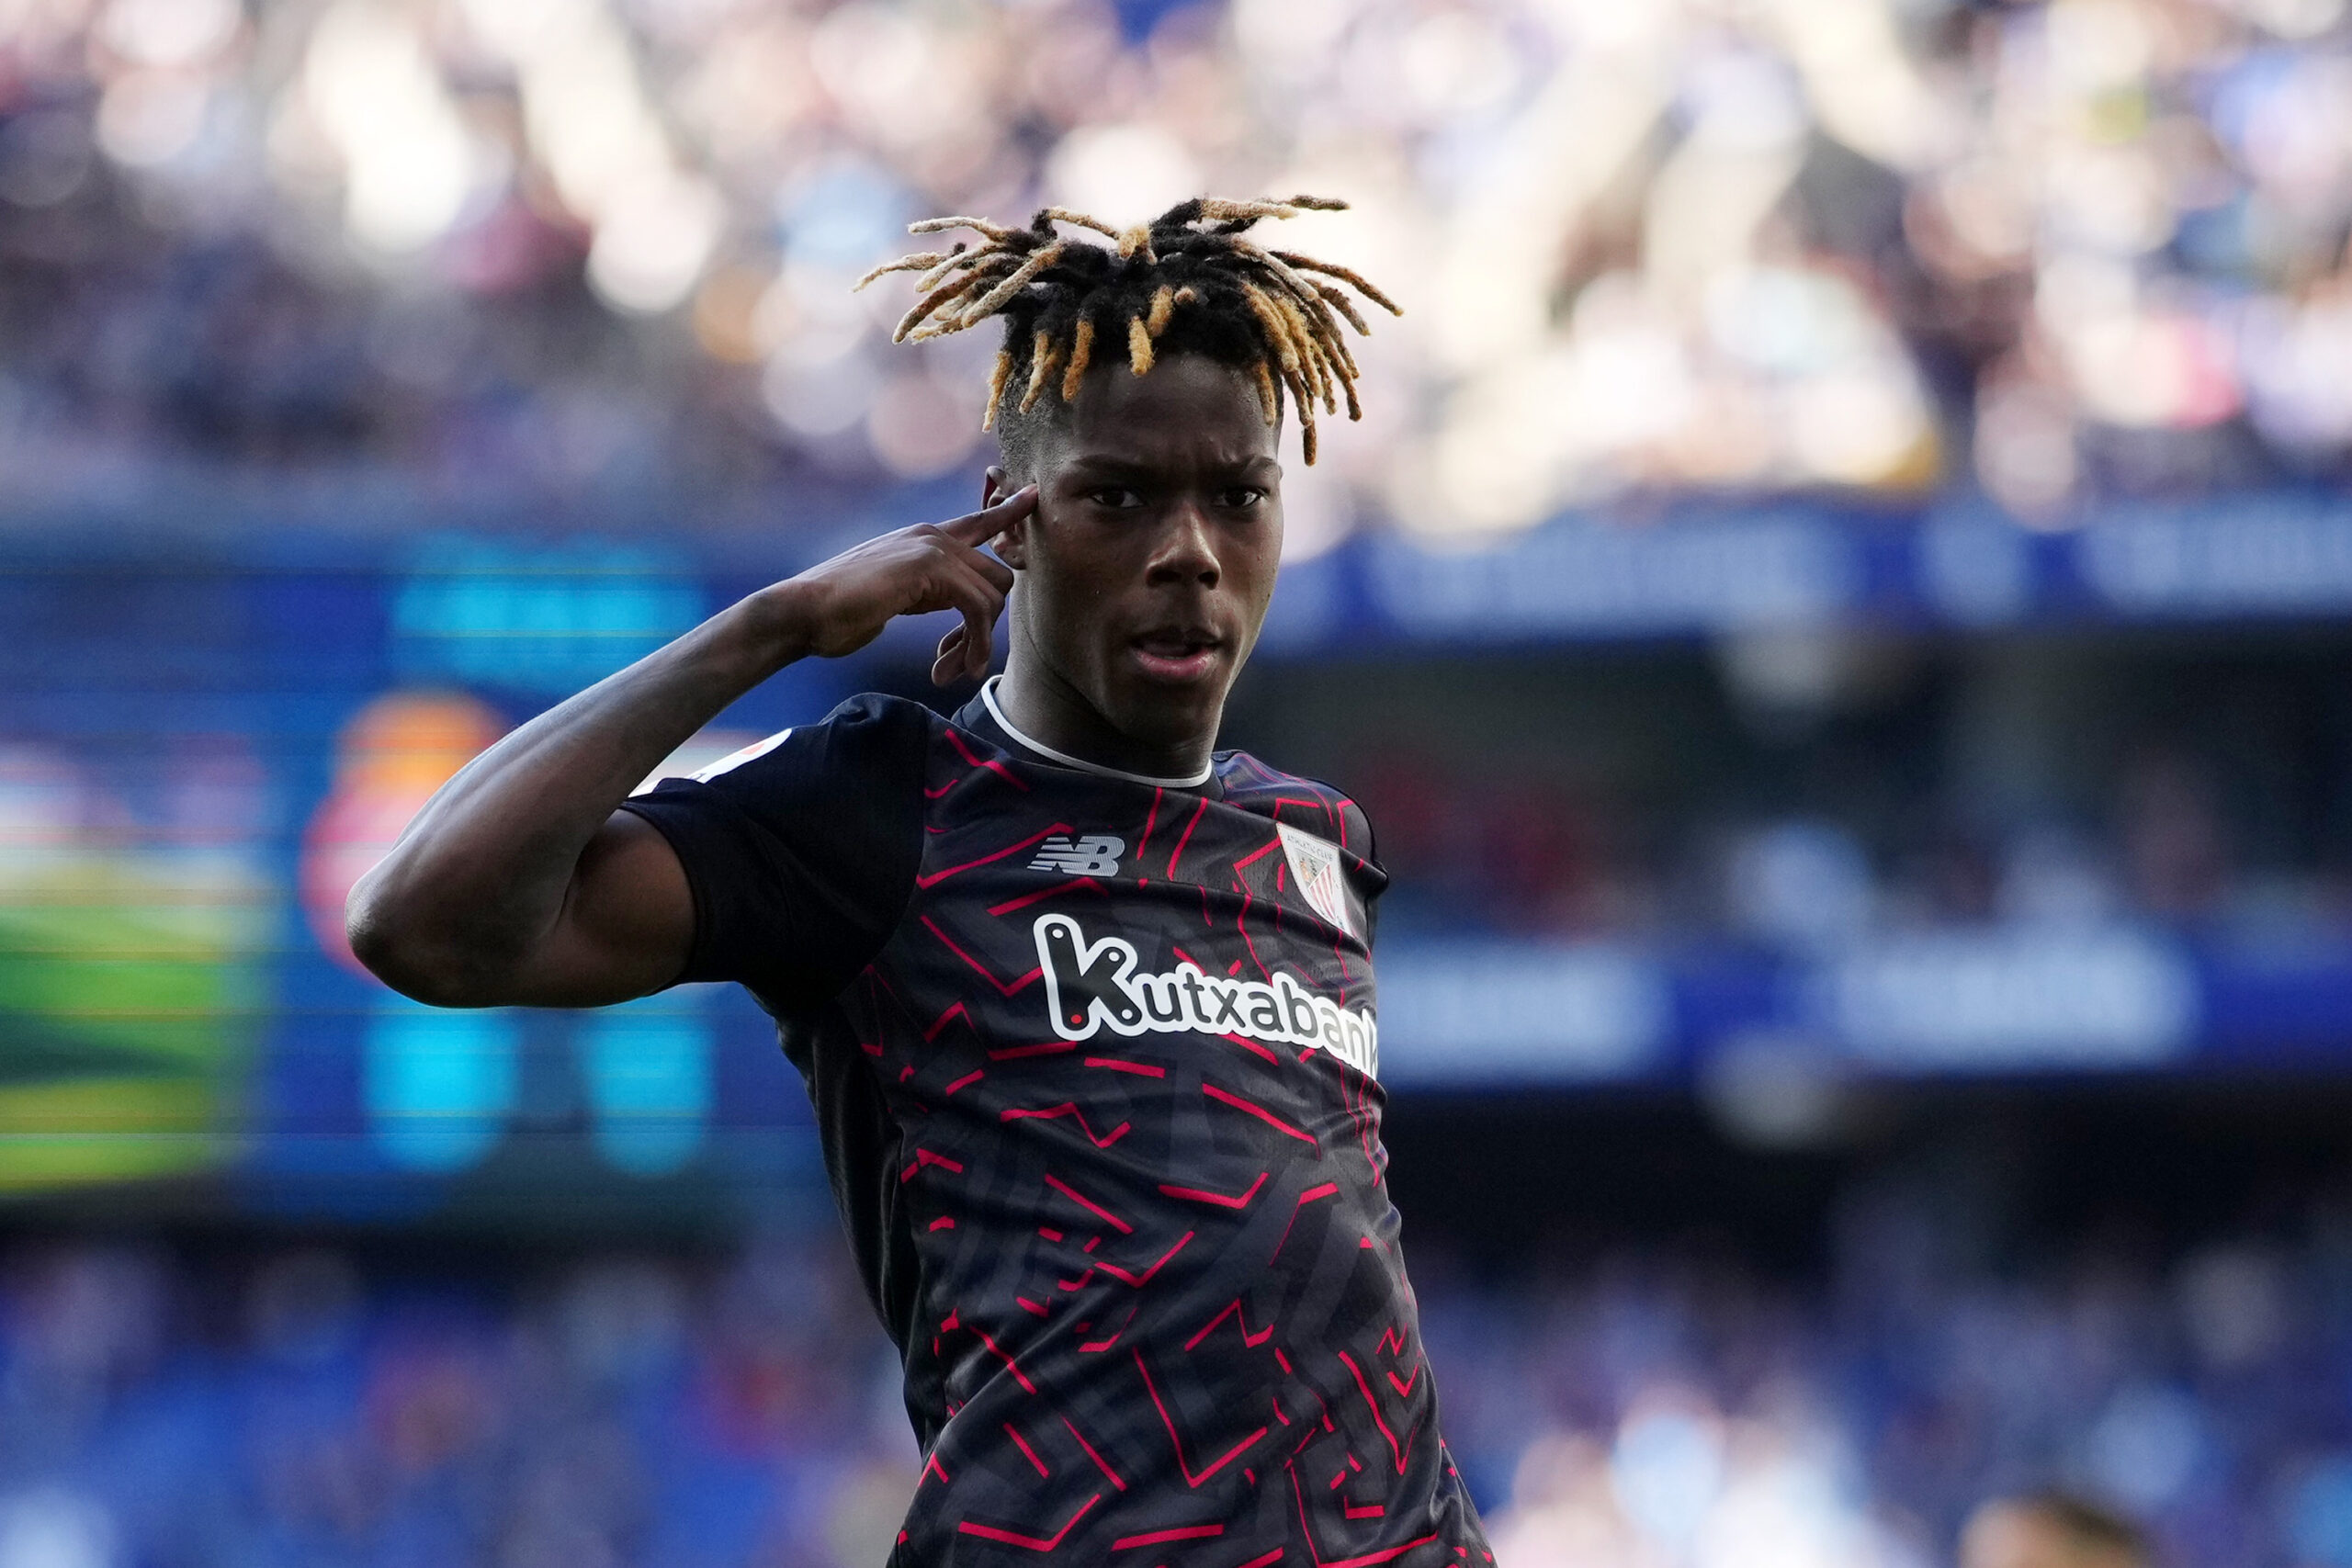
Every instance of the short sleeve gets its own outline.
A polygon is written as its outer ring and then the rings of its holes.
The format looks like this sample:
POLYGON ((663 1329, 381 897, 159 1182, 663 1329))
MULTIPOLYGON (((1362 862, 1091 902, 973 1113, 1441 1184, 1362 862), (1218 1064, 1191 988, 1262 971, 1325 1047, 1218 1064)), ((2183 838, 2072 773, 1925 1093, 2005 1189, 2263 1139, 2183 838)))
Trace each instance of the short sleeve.
POLYGON ((670 780, 622 806, 661 830, 683 864, 693 895, 696 931, 683 980, 743 983, 780 1014, 820 1008, 856 976, 888 941, 910 896, 921 855, 923 771, 931 722, 927 709, 905 700, 868 695, 847 701, 822 722, 785 731, 687 780, 670 780))

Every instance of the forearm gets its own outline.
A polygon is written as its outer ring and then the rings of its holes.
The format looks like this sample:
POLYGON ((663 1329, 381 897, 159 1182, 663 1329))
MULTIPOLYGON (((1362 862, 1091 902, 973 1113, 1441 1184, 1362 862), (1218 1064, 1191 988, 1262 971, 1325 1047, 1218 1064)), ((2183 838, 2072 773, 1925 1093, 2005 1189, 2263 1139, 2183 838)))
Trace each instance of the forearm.
POLYGON ((614 811, 664 758, 741 695, 801 656, 842 657, 867 645, 894 616, 955 609, 964 622, 941 646, 933 678, 985 674, 993 625, 1013 583, 1012 570, 978 549, 1035 507, 1030 487, 946 525, 920 525, 878 536, 739 604, 663 649, 519 728, 474 761, 432 797, 383 862, 355 887, 346 909, 353 951, 369 969, 401 992, 439 1005, 594 1005, 655 990, 677 978, 695 935, 691 893, 680 861, 653 829, 614 811))
POLYGON ((500 995, 560 920, 582 853, 616 807, 661 761, 737 698, 809 649, 801 594, 787 583, 745 600, 652 654, 520 728, 469 764, 418 813, 388 857, 355 888, 349 909, 354 950, 368 966, 398 988, 435 1000, 468 1000, 500 995))

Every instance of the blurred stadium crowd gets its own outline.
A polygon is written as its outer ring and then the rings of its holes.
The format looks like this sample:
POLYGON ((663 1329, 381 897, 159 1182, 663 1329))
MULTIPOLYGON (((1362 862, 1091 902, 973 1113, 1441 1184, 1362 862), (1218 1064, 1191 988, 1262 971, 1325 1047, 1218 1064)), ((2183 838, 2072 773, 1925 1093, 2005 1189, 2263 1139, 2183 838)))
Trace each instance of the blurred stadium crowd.
POLYGON ((2043 638, 1962 649, 1832 633, 1724 640, 1711 651, 1623 654, 1577 670, 1532 658, 1484 669, 1470 660, 1401 660, 1378 667, 1368 701, 1320 666, 1264 675, 1264 729, 1308 771, 1343 781, 1365 803, 1392 885, 1382 904, 1383 935, 1464 931, 1640 942, 1733 942, 1803 956, 1901 931, 2154 924, 2188 934, 2277 942, 2343 932, 2352 921, 2352 702, 2324 636, 2300 630, 2216 644, 2188 637, 2043 638))
POLYGON ((2152 743, 2110 781, 2110 795, 2078 816, 2055 809, 2007 818, 1943 778, 1905 795, 1874 799, 1868 781, 1854 781, 1822 812, 1749 810, 1728 799, 1683 819, 1613 790, 1583 790, 1536 765, 1464 779, 1433 757, 1406 751, 1370 770, 1362 792, 1380 811, 1374 820, 1395 891, 1382 904, 1385 931, 1476 931, 1654 942, 1729 940, 1802 955, 1833 951, 1879 932, 1939 929, 2151 922, 2191 932, 2339 931, 2352 919, 2340 851, 2328 832, 2313 841, 2269 802, 2227 799, 2233 773, 2188 750, 2152 743))
MULTIPOLYGON (((0 1265, 0 1565, 10 1568, 220 1563, 861 1565, 880 1560, 916 1475, 892 1359, 830 1235, 756 1245, 732 1258, 623 1254, 401 1263, 398 1251, 213 1247, 192 1255, 81 1241, 17 1242, 0 1265)), ((2146 1520, 2169 1562, 2209 1568, 2326 1568, 2352 1562, 2352 1438, 2341 1393, 2352 1372, 2352 1238, 2338 1210, 2307 1213, 2292 1239, 2244 1230, 2160 1264, 2131 1247, 2086 1247, 2019 1273, 1974 1265, 1951 1192, 1890 1188, 1847 1209, 1826 1276, 1802 1287, 1671 1247, 1591 1260, 1533 1290, 1470 1285, 1430 1252, 1421 1298, 1453 1452, 1485 1501, 1499 1561, 1521 1568, 1902 1568, 1950 1561, 1962 1521, 1982 1499, 2059 1482, 2146 1520)))
POLYGON ((0 12, 0 470, 19 499, 81 495, 217 464, 549 502, 631 483, 680 503, 827 479, 855 485, 947 473, 974 457, 987 344, 887 344, 899 298, 845 291, 918 215, 1023 212, 1048 198, 1131 220, 1192 190, 1341 193, 1358 209, 1293 224, 1298 243, 1361 266, 1408 305, 1366 353, 1368 424, 1342 434, 1303 508, 1302 549, 1367 516, 1436 534, 1506 532, 1577 503, 1657 491, 1844 491, 1899 499, 1976 485, 2027 520, 2064 523, 2085 500, 2335 475, 2351 446, 2352 38, 2342 0, 1233 0, 1229 6, 1146 0, 6 0, 0 12))

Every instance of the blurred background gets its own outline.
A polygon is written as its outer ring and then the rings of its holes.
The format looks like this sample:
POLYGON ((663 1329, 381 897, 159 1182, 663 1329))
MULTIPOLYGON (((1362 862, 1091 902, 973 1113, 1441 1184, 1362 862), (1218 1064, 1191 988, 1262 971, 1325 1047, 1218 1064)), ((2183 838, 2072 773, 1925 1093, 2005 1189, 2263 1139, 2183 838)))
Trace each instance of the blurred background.
MULTIPOLYGON (((849 1274, 800 1088, 747 999, 693 987, 605 1013, 432 1012, 375 986, 342 945, 343 895, 437 784, 510 727, 752 590, 881 528, 969 508, 990 334, 892 349, 902 289, 845 290, 920 216, 1068 204, 1132 221, 1190 192, 1344 195, 1283 239, 1364 270, 1407 308, 1363 348, 1367 416, 1290 474, 1286 577, 1227 738, 1358 794, 1396 880, 1381 927, 1388 1138, 1451 1442, 1508 1568, 2124 1568, 2088 1526, 2032 1559, 1984 1502, 2055 1488, 2135 1522, 2178 1568, 2352 1566, 2352 18, 2325 0, 0 0, 0 1568, 254 1563, 875 1564, 916 1469, 889 1351, 849 1274)), ((794 667, 671 761, 682 773, 864 688, 925 695, 923 625, 842 664, 794 667)))

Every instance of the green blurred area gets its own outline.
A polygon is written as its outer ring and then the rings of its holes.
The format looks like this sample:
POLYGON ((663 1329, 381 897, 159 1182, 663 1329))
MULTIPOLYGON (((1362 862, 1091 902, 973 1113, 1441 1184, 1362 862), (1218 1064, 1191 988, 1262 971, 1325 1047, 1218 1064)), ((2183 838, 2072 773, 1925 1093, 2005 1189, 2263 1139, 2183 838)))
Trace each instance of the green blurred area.
POLYGON ((234 1104, 254 1042, 260 998, 257 959, 269 919, 266 889, 247 870, 225 859, 69 852, 0 871, 0 1192, 197 1172, 220 1165, 232 1150, 234 1104))

